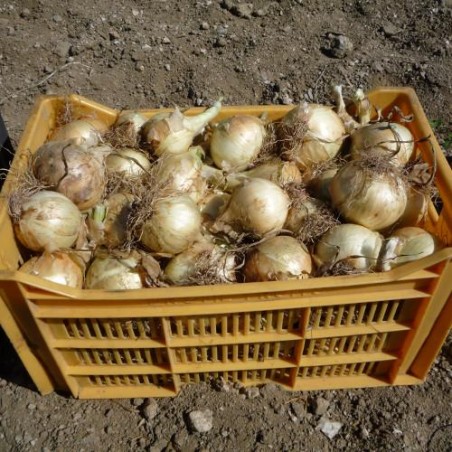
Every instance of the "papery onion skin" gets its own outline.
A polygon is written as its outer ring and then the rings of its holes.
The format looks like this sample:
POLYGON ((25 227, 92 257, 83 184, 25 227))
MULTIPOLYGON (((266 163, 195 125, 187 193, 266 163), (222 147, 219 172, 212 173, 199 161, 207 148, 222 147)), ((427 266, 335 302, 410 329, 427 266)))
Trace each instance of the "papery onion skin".
POLYGON ((39 252, 47 251, 50 252, 65 248, 70 248, 76 241, 83 222, 83 218, 81 212, 73 202, 65 196, 57 192, 49 191, 44 190, 36 193, 24 200, 20 206, 20 211, 17 219, 13 218, 15 233, 17 238, 28 249, 39 252))
POLYGON ((275 281, 277 280, 281 281, 308 278, 312 271, 312 263, 310 254, 305 246, 292 237, 286 236, 276 236, 264 241, 251 250, 246 257, 244 269, 244 276, 245 282, 275 281))
POLYGON ((202 160, 203 152, 199 146, 189 148, 187 152, 176 154, 167 154, 160 157, 155 167, 155 183, 160 186, 165 194, 187 193, 196 203, 201 200, 207 188, 207 184, 202 175, 203 164, 202 160))
POLYGON ((66 142, 49 142, 40 147, 35 153, 33 163, 33 172, 36 178, 42 183, 58 192, 63 194, 76 204, 80 210, 86 210, 96 205, 103 195, 106 181, 105 176, 104 160, 106 152, 95 153, 84 146, 73 144, 66 142))
POLYGON ((166 280, 175 285, 195 285, 231 283, 236 281, 235 266, 236 268, 234 253, 229 254, 224 250, 212 243, 204 242, 198 242, 186 250, 172 258, 165 267, 164 274, 166 280))
POLYGON ((208 192, 198 204, 202 215, 205 219, 209 220, 213 220, 217 219, 228 203, 230 199, 231 195, 227 193, 217 190, 213 190, 208 192))
POLYGON ((386 240, 381 251, 380 262, 380 269, 384 272, 408 262, 414 261, 430 255, 443 247, 442 243, 436 236, 421 228, 417 227, 405 227, 395 230, 386 240))
POLYGON ((144 287, 143 278, 144 272, 140 268, 140 261, 132 255, 128 258, 118 258, 113 256, 109 257, 96 257, 88 269, 86 276, 85 289, 91 289, 116 290, 122 290, 139 289, 144 287))
POLYGON ((228 225, 238 232, 249 232, 261 236, 281 230, 286 220, 290 204, 290 199, 284 190, 274 183, 265 179, 255 178, 251 178, 244 181, 242 185, 234 190, 225 211, 221 214, 213 228, 213 232, 217 232, 223 229, 223 224, 228 225))
POLYGON ((130 125, 134 132, 138 134, 141 128, 147 120, 141 113, 134 111, 122 111, 119 115, 115 123, 114 127, 118 127, 126 125, 130 125))
POLYGON ((128 238, 129 221, 132 214, 133 208, 134 196, 128 193, 116 193, 111 195, 104 201, 102 205, 96 206, 88 217, 89 236, 91 240, 97 246, 103 245, 110 249, 117 248, 124 244, 128 238), (103 213, 103 218, 99 219, 97 213, 103 213))
POLYGON ((200 235, 201 225, 201 215, 197 205, 188 195, 180 195, 160 199, 155 202, 153 206, 153 213, 149 220, 144 223, 140 240, 143 245, 150 250, 160 253, 176 254, 182 252, 198 239, 200 235))
POLYGON ((377 232, 356 224, 342 224, 334 227, 323 235, 315 247, 315 260, 317 265, 323 270, 329 270, 337 264, 342 262, 359 271, 368 271, 377 268, 378 258, 383 242, 383 237, 377 232))
POLYGON ((214 105, 198 115, 190 116, 186 116, 177 109, 173 112, 169 113, 163 112, 152 117, 142 126, 141 133, 143 142, 155 155, 159 157, 165 153, 171 153, 176 154, 186 152, 192 143, 195 136, 202 132, 207 123, 213 119, 219 112, 221 108, 221 101, 216 101, 214 105))
POLYGON ((350 153, 353 159, 361 158, 364 155, 371 153, 374 155, 380 155, 386 158, 393 163, 399 166, 405 165, 409 160, 413 153, 414 147, 414 138, 409 129, 401 124, 384 122, 376 122, 378 123, 369 124, 356 130, 351 134, 350 141, 350 153))
POLYGON ((329 190, 333 206, 339 211, 346 221, 359 224, 373 230, 382 230, 396 223, 405 210, 407 202, 407 195, 406 186, 403 180, 398 174, 395 168, 391 170, 388 166, 388 172, 379 173, 367 167, 363 161, 354 160, 344 165, 333 178, 329 186, 329 190))
POLYGON ((323 201, 330 203, 331 199, 329 188, 331 182, 333 178, 338 172, 338 168, 333 168, 325 170, 318 175, 309 180, 308 184, 308 188, 311 193, 317 198, 323 201))
MULTIPOLYGON (((31 258, 22 265, 19 269, 20 272, 36 276, 53 282, 71 287, 80 289, 83 287, 84 277, 84 272, 80 264, 77 263, 68 253, 60 252, 55 252, 53 253, 44 253, 40 256, 36 256, 31 258)), ((81 262, 80 258, 77 262, 81 262)))
POLYGON ((318 163, 332 159, 338 154, 345 136, 345 129, 343 123, 337 114, 330 107, 318 104, 313 104, 303 103, 293 109, 283 118, 280 129, 280 137, 283 147, 283 151, 287 158, 297 163, 300 169, 307 169, 318 163))
POLYGON ((48 141, 61 141, 70 140, 75 144, 84 145, 89 147, 98 145, 101 140, 102 135, 107 131, 108 127, 103 121, 96 119, 86 118, 72 121, 55 130, 55 131, 51 136, 48 141))
POLYGON ((237 115, 226 119, 217 124, 213 131, 210 146, 210 153, 214 162, 217 167, 227 171, 241 171, 246 169, 257 157, 263 145, 266 133, 264 125, 261 119, 257 117, 249 115, 237 115))
POLYGON ((407 193, 407 204, 404 212, 397 222, 398 229, 405 226, 413 226, 420 225, 426 217, 428 212, 428 207, 430 200, 430 196, 428 191, 421 188, 416 188, 409 186, 407 193))
POLYGON ((144 153, 132 148, 123 148, 119 149, 116 149, 107 156, 105 161, 107 172, 110 174, 116 173, 128 178, 141 177, 149 171, 152 165, 148 158, 144 153))

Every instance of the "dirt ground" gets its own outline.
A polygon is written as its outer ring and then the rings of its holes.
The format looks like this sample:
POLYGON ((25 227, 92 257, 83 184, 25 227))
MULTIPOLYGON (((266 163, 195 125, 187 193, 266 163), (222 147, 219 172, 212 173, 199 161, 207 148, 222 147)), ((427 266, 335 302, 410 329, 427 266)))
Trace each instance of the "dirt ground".
MULTIPOLYGON (((379 86, 412 86, 416 91, 446 154, 452 154, 451 74, 452 70, 452 1, 430 0, 388 2, 371 0, 249 0, 155 0, 93 1, 7 0, 0 3, 0 110, 14 142, 18 141, 37 94, 78 93, 113 108, 208 105, 222 95, 225 104, 297 103, 302 100, 329 102, 332 84, 341 83, 347 95, 359 86, 366 90, 379 86)), ((63 394, 40 397, 5 336, 0 334, 0 451, 248 451, 346 450, 351 451, 452 451, 452 342, 446 343, 425 383, 421 386, 300 393, 286 392, 270 384, 255 392, 208 383, 187 387, 175 399, 80 401, 63 394), (193 432, 189 414, 195 410, 211 410, 212 427, 207 433, 193 432), (324 419, 342 424, 338 434, 331 439, 319 430, 324 419)))

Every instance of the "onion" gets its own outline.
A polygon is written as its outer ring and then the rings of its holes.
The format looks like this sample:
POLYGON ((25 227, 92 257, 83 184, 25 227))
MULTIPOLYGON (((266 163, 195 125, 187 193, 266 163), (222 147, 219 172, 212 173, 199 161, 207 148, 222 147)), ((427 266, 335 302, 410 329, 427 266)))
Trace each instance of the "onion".
POLYGON ((219 190, 212 190, 200 201, 199 206, 202 216, 209 220, 214 220, 218 218, 222 211, 224 211, 226 206, 230 199, 230 194, 223 192, 219 190))
POLYGON ((132 148, 124 148, 120 149, 116 149, 107 156, 105 162, 108 173, 112 174, 114 173, 123 175, 124 177, 131 178, 139 177, 147 173, 151 167, 151 163, 144 153, 132 148))
POLYGON ((298 240, 308 244, 316 241, 316 239, 338 223, 331 210, 325 203, 318 199, 310 197, 306 193, 298 190, 292 195, 292 201, 284 227, 295 235, 298 240))
POLYGON ((338 172, 338 168, 337 167, 333 168, 327 169, 319 174, 310 179, 308 183, 308 188, 310 192, 312 192, 313 196, 323 201, 330 203, 331 199, 329 187, 333 178, 338 172))
POLYGON ((176 154, 186 152, 192 143, 195 136, 202 132, 207 123, 213 119, 219 112, 221 108, 221 102, 217 101, 213 106, 202 113, 195 116, 186 116, 177 109, 171 113, 164 113, 156 115, 147 121, 142 127, 142 137, 145 144, 158 156, 167 153, 176 154))
POLYGON ((443 247, 440 241, 437 237, 423 229, 418 227, 406 227, 395 230, 385 242, 383 246, 380 258, 380 266, 382 271, 387 271, 404 263, 417 260, 432 254, 443 247))
POLYGON ((162 187, 163 193, 187 193, 196 203, 201 199, 206 189, 206 183, 202 175, 203 165, 202 158, 205 154, 200 146, 193 146, 186 152, 178 154, 166 154, 161 157, 156 166, 155 174, 156 184, 162 187))
POLYGON ((176 254, 182 252, 198 239, 200 235, 201 223, 201 214, 195 202, 188 195, 181 195, 158 199, 152 207, 153 212, 151 217, 143 224, 140 240, 144 246, 153 251, 160 253, 176 254))
POLYGON ((72 247, 76 241, 83 222, 83 218, 81 213, 75 204, 65 196, 59 193, 50 191, 40 191, 22 200, 15 200, 18 204, 11 207, 16 236, 23 245, 31 250, 39 252, 45 251, 52 252, 60 249, 72 247))
POLYGON ((231 191, 238 186, 242 184, 243 180, 247 178, 260 178, 270 180, 283 188, 291 184, 300 184, 302 181, 302 176, 296 164, 292 162, 284 162, 278 159, 275 159, 269 162, 261 164, 252 169, 247 171, 229 174, 226 178, 226 191, 231 191))
POLYGON ((252 178, 244 181, 242 186, 236 188, 233 192, 230 200, 225 210, 217 219, 212 229, 213 232, 227 231, 231 228, 237 232, 249 232, 261 236, 281 230, 285 222, 290 204, 290 200, 287 194, 278 186, 274 183, 264 179, 256 178, 252 178))
POLYGON ((339 116, 329 107, 323 105, 303 103, 290 111, 283 119, 280 127, 279 138, 282 142, 283 151, 289 160, 295 161, 301 169, 306 169, 320 162, 326 161, 335 157, 339 151, 345 135, 345 128, 339 116))
POLYGON ((292 237, 286 236, 278 236, 267 239, 255 247, 247 254, 245 262, 244 271, 245 282, 303 279, 308 277, 311 273, 312 269, 311 257, 305 245, 301 243, 292 237))
POLYGON ((333 205, 347 221, 359 224, 373 230, 381 230, 394 224, 402 215, 405 210, 407 202, 407 193, 406 186, 396 167, 385 162, 379 167, 377 161, 375 166, 371 161, 363 160, 354 160, 344 165, 332 179, 329 189, 333 205))
POLYGON ((354 131, 351 135, 350 151, 352 158, 356 159, 361 157, 365 154, 380 155, 397 165, 402 166, 406 164, 413 153, 414 145, 414 138, 409 129, 399 123, 379 122, 364 126, 354 131))
POLYGON ((103 245, 109 248, 116 248, 123 244, 128 239, 129 220, 132 213, 132 205, 134 198, 131 194, 117 193, 110 196, 101 204, 94 207, 88 218, 89 236, 90 240, 98 246, 103 245))
POLYGON ((430 193, 428 189, 424 189, 420 187, 416 188, 412 186, 409 186, 407 194, 407 202, 405 210, 400 218, 397 222, 398 227, 407 226, 415 226, 421 223, 427 215, 429 202, 430 202, 430 193))
POLYGON ((36 276, 60 284, 79 289, 83 288, 84 270, 83 262, 75 257, 75 260, 69 253, 59 252, 48 253, 44 252, 41 256, 33 257, 24 263, 19 269, 20 272, 36 276))
POLYGON ((103 134, 107 131, 108 127, 104 122, 97 119, 86 118, 72 121, 60 127, 53 133, 48 141, 60 141, 71 140, 75 144, 84 145, 88 147, 95 146, 99 143, 103 134))
POLYGON ((105 189, 104 152, 91 152, 86 146, 78 145, 66 142, 49 142, 40 147, 35 153, 33 163, 33 173, 40 182, 60 193, 64 194, 76 204, 80 210, 85 210, 95 206, 102 196, 105 189))
POLYGON ((355 224, 342 224, 334 227, 325 233, 315 247, 315 254, 313 257, 320 270, 320 274, 330 272, 335 273, 359 271, 368 271, 376 268, 378 258, 383 242, 383 238, 379 233, 355 224))
POLYGON ((216 166, 224 170, 231 171, 241 171, 247 168, 257 157, 262 147, 266 133, 264 124, 258 117, 247 115, 237 115, 222 121, 214 128, 211 139, 210 148, 210 152, 213 160, 216 166))
POLYGON ((204 242, 199 242, 171 259, 165 268, 164 273, 166 279, 171 283, 175 285, 203 285, 212 284, 231 283, 236 281, 235 269, 236 271, 235 255, 212 243, 204 242))

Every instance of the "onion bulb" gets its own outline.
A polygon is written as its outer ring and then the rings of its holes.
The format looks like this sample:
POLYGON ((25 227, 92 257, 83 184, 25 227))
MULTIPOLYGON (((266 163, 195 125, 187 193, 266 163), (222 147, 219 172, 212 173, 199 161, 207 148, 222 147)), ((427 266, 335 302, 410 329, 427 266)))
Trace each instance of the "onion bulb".
POLYGON ((317 104, 309 104, 305 102, 293 109, 285 115, 280 126, 279 134, 285 156, 290 160, 294 161, 302 169, 309 168, 318 163, 329 160, 335 157, 339 151, 345 136, 345 129, 343 123, 337 114, 330 107, 317 104))
POLYGON ((39 181, 54 190, 65 195, 78 206, 80 210, 85 210, 94 206, 102 197, 105 187, 104 152, 93 152, 85 146, 73 144, 67 142, 49 142, 40 147, 35 153, 33 163, 33 173, 39 181))
POLYGON ((84 273, 84 266, 82 261, 75 256, 75 260, 70 254, 58 251, 51 253, 44 252, 41 256, 33 257, 24 263, 19 269, 20 272, 40 277, 46 280, 71 287, 80 289, 83 287, 84 273))
POLYGON ((376 268, 378 258, 383 242, 383 237, 377 232, 356 224, 341 224, 334 227, 324 234, 316 245, 314 259, 321 273, 339 273, 343 270, 348 271, 368 271, 376 268))
POLYGON ((244 181, 242 185, 236 188, 232 193, 231 198, 225 210, 217 219, 212 229, 212 232, 228 231, 231 227, 234 232, 247 232, 262 236, 281 230, 286 220, 290 203, 290 199, 283 189, 274 183, 265 179, 257 178, 252 178, 244 181))
POLYGON ((84 145, 89 147, 98 145, 101 140, 102 136, 108 129, 107 125, 102 120, 87 118, 72 121, 56 129, 48 141, 63 141, 70 140, 75 144, 84 145))
POLYGON ((327 169, 326 170, 315 176, 310 179, 308 183, 308 188, 310 192, 312 192, 313 196, 323 201, 330 203, 331 199, 329 188, 331 182, 333 178, 338 172, 338 168, 337 167, 333 168, 327 169))
POLYGON ((160 253, 176 254, 185 250, 199 238, 201 226, 201 215, 197 205, 188 195, 181 195, 179 196, 172 196, 156 200, 152 207, 152 215, 143 225, 140 240, 145 247, 153 251, 160 253))
POLYGON ((274 160, 261 164, 250 170, 246 171, 228 174, 226 178, 226 191, 231 191, 242 183, 244 179, 252 177, 253 178, 260 178, 270 180, 283 188, 291 184, 300 184, 302 181, 302 177, 300 171, 295 163, 291 162, 284 162, 278 159, 274 159, 274 160))
POLYGON ((200 146, 193 146, 186 152, 178 154, 165 154, 160 157, 155 167, 155 183, 159 186, 161 186, 164 193, 187 193, 196 203, 201 199, 206 189, 206 184, 205 180, 202 176, 203 164, 202 159, 205 153, 200 146))
POLYGON ((407 192, 405 183, 393 165, 385 163, 380 168, 368 160, 353 160, 343 166, 333 178, 329 187, 330 194, 333 205, 347 221, 359 224, 373 230, 381 230, 394 224, 402 215, 405 210, 407 202, 407 192))
POLYGON ((89 231, 89 239, 98 246, 103 245, 110 249, 118 247, 126 242, 128 236, 129 220, 132 213, 132 206, 134 198, 131 194, 125 193, 116 193, 111 195, 101 204, 95 206, 90 213, 87 220, 89 231))
POLYGON ((88 269, 86 276, 85 289, 121 290, 138 289, 151 285, 154 285, 160 271, 158 262, 149 255, 144 256, 136 251, 117 255, 100 255, 95 258, 88 269))
POLYGON ((286 236, 279 236, 269 238, 256 246, 248 253, 245 260, 244 273, 245 282, 251 282, 302 279, 308 278, 312 270, 312 266, 311 257, 306 247, 301 243, 292 237, 286 236))
POLYGON ((223 192, 219 190, 212 190, 204 196, 204 198, 198 203, 202 216, 208 220, 214 220, 218 218, 222 211, 224 211, 226 206, 230 199, 230 194, 223 192))
POLYGON ((176 154, 186 152, 193 141, 194 137, 201 133, 204 128, 219 112, 221 108, 221 102, 217 101, 213 106, 202 113, 194 116, 186 116, 177 109, 171 113, 164 113, 156 115, 148 120, 142 127, 142 138, 145 144, 158 156, 168 153, 176 154))
POLYGON ((377 123, 369 124, 356 130, 351 134, 350 141, 350 152, 353 159, 359 158, 366 154, 380 155, 399 166, 404 166, 408 161, 413 153, 414 145, 414 137, 408 128, 398 123, 378 122, 377 123))
POLYGON ((197 242, 188 249, 177 255, 170 260, 164 270, 164 277, 171 283, 175 285, 203 285, 212 284, 231 283, 236 281, 236 266, 234 253, 229 253, 224 249, 212 243, 204 242, 197 242))
POLYGON ((386 240, 383 246, 380 258, 380 266, 382 271, 387 271, 404 263, 417 260, 432 254, 443 247, 440 241, 437 237, 423 229, 418 227, 404 227, 396 230, 386 240))
POLYGON ((144 153, 132 148, 123 148, 119 149, 116 149, 107 156, 105 161, 107 172, 110 174, 119 174, 127 178, 141 177, 149 171, 151 167, 151 163, 144 153))
POLYGON ((210 150, 211 155, 214 162, 217 167, 227 171, 241 171, 247 168, 257 157, 262 147, 266 133, 262 120, 257 117, 248 115, 238 115, 226 119, 217 124, 214 129, 211 137, 210 150))
POLYGON ((73 246, 76 241, 83 222, 83 218, 81 213, 75 204, 65 196, 59 193, 51 191, 40 191, 22 200, 13 200, 15 205, 11 206, 12 215, 16 236, 23 245, 27 248, 34 251, 41 252, 46 251, 51 252, 73 246))

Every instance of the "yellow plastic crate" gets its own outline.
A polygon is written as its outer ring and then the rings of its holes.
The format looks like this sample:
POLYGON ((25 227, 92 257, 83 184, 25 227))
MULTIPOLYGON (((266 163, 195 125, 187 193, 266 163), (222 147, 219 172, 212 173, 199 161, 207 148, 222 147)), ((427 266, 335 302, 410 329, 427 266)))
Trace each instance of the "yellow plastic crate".
MULTIPOLYGON (((406 114, 414 114, 416 120, 408 125, 416 138, 431 136, 438 167, 436 182, 443 204, 440 214, 431 204, 426 227, 439 236, 449 247, 421 260, 409 263, 385 273, 317 278, 297 281, 190 287, 157 288, 119 292, 72 289, 16 272, 21 256, 14 238, 5 198, 14 187, 14 179, 10 175, 5 183, 0 202, 0 296, 9 315, 1 319, 4 329, 18 331, 25 337, 28 352, 19 354, 42 392, 48 392, 50 379, 54 388, 68 390, 76 398, 152 397, 177 395, 183 385, 217 377, 250 385, 275 382, 290 390, 346 388, 414 384, 423 382, 452 324, 451 280, 452 275, 452 174, 413 90, 406 88, 380 88, 369 93, 370 101, 387 112, 396 104, 406 114)), ((46 139, 64 99, 60 97, 47 96, 39 99, 30 117, 12 165, 12 174, 23 171, 29 151, 34 152, 46 139)), ((119 112, 75 95, 69 99, 78 112, 90 113, 112 124, 119 112)), ((286 106, 224 107, 217 120, 238 113, 258 115, 266 111, 271 119, 279 119, 292 107, 286 106)), ((431 164, 432 152, 426 142, 418 144, 424 159, 431 164)), ((188 113, 196 113, 203 109, 193 108, 188 113)), ((148 110, 145 115, 155 114, 158 110, 148 110)))

